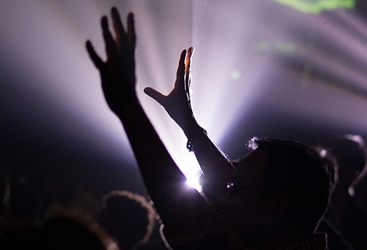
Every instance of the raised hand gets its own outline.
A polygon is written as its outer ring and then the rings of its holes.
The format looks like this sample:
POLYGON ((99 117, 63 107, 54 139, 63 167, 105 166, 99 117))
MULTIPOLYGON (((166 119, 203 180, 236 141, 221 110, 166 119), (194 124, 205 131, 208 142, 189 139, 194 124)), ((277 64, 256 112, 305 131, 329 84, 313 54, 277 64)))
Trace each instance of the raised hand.
POLYGON ((129 14, 127 20, 127 30, 125 31, 118 12, 116 8, 112 8, 111 12, 115 37, 113 37, 109 29, 108 20, 106 16, 102 17, 101 22, 107 57, 106 62, 103 62, 101 58, 96 53, 90 41, 86 43, 87 50, 94 64, 100 72, 102 83, 103 92, 107 102, 112 111, 121 116, 124 105, 125 105, 137 100, 135 89, 136 78, 135 75, 135 59, 134 55, 135 51, 136 39, 134 23, 134 17, 132 13, 129 14))
POLYGON ((189 89, 191 81, 190 76, 190 65, 191 59, 193 52, 193 48, 189 48, 189 51, 183 50, 181 54, 177 71, 175 84, 174 87, 168 95, 164 95, 156 90, 149 87, 144 89, 144 92, 155 100, 162 105, 173 120, 183 129, 186 134, 192 123, 196 123, 192 113, 191 105, 189 89))
MULTIPOLYGON (((116 8, 112 8, 112 15, 115 38, 111 35, 108 26, 107 18, 103 17, 101 21, 104 39, 106 46, 107 59, 104 63, 96 53, 91 43, 87 41, 87 49, 91 58, 101 75, 104 94, 110 108, 117 114, 121 121, 135 156, 141 174, 148 192, 162 221, 165 225, 165 232, 179 235, 197 231, 207 223, 209 217, 212 213, 213 208, 209 206, 203 198, 195 189, 189 188, 185 185, 186 179, 168 152, 145 113, 137 98, 135 90, 135 66, 134 53, 136 40, 135 36, 133 15, 129 13, 127 23, 127 31, 125 31, 116 8)), ((177 73, 178 77, 176 83, 177 95, 169 95, 173 102, 181 100, 183 104, 177 106, 185 110, 185 114, 192 118, 192 112, 187 103, 187 99, 184 89, 184 78, 185 68, 184 63, 186 52, 185 50, 181 56, 179 68, 177 73)), ((165 101, 156 94, 152 94, 168 107, 172 107, 165 101)), ((182 115, 180 111, 171 111, 175 114, 182 115)))

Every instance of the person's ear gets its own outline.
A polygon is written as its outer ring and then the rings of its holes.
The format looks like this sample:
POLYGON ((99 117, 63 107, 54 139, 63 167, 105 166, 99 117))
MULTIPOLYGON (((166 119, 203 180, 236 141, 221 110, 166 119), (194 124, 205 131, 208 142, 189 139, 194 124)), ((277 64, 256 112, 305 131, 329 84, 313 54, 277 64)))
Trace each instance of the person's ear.
POLYGON ((288 193, 278 191, 270 198, 270 202, 269 202, 267 219, 269 223, 273 223, 280 220, 285 217, 288 212, 289 212, 290 206, 290 197, 288 193))

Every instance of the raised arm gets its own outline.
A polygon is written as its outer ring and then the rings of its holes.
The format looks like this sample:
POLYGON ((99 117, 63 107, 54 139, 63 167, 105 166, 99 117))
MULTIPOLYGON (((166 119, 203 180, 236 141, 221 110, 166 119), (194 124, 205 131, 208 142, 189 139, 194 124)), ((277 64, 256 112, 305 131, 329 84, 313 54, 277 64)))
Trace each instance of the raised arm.
MULTIPOLYGON (((203 226, 210 214, 211 209, 197 191, 185 185, 186 178, 175 164, 147 117, 138 100, 135 89, 136 80, 135 73, 135 59, 134 55, 136 40, 133 14, 128 15, 126 32, 120 18, 117 9, 113 8, 111 12, 115 34, 115 39, 109 30, 107 17, 103 17, 101 21, 104 40, 106 45, 107 61, 103 62, 96 53, 90 41, 86 45, 90 57, 100 72, 103 92, 107 102, 112 111, 118 116, 122 123, 127 135, 134 153, 147 190, 153 201, 162 221, 166 225, 166 230, 170 230, 174 233, 186 233, 203 226)), ((184 67, 185 52, 183 52, 180 61, 180 67, 184 67)))
POLYGON ((192 111, 190 97, 190 90, 191 78, 190 74, 191 68, 191 58, 193 54, 193 48, 190 48, 186 60, 186 72, 182 67, 178 69, 174 87, 168 95, 164 95, 152 88, 145 88, 145 93, 154 99, 163 106, 172 119, 180 126, 188 139, 188 143, 187 146, 189 150, 194 152, 204 174, 205 187, 204 191, 212 198, 216 200, 225 192, 227 183, 233 174, 234 168, 227 159, 214 144, 207 135, 206 131, 197 123, 192 111))

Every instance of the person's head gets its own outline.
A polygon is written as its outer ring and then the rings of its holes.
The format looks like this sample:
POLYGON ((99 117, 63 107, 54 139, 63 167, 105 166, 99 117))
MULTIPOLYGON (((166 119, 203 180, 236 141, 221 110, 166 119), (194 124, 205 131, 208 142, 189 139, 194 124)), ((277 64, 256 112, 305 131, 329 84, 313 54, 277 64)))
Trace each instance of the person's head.
POLYGON ((325 163, 315 150, 294 141, 265 139, 261 140, 253 138, 248 145, 252 151, 236 164, 236 174, 227 187, 229 194, 219 203, 225 211, 224 218, 240 238, 251 244, 257 244, 256 241, 261 241, 278 231, 283 230, 291 231, 295 234, 307 235, 314 232, 328 205, 331 187, 329 174, 325 163))
POLYGON ((365 145, 364 141, 362 137, 358 135, 347 134, 345 135, 341 135, 335 138, 331 143, 331 151, 335 156, 337 160, 338 166, 338 176, 337 185, 346 190, 348 189, 353 182, 363 170, 366 165, 366 158, 365 145))
POLYGON ((106 233, 104 229, 95 222, 90 217, 79 210, 74 210, 62 208, 60 208, 50 211, 42 226, 39 230, 37 241, 33 241, 36 249, 52 249, 56 250, 67 249, 84 249, 107 250, 119 250, 119 248, 113 239, 106 233))
POLYGON ((104 205, 104 208, 99 217, 99 224, 112 236, 117 239, 120 245, 123 249, 131 249, 132 247, 144 244, 148 241, 152 233, 154 222, 155 213, 152 207, 143 196, 126 190, 119 191, 112 191, 103 196, 102 200, 104 205))

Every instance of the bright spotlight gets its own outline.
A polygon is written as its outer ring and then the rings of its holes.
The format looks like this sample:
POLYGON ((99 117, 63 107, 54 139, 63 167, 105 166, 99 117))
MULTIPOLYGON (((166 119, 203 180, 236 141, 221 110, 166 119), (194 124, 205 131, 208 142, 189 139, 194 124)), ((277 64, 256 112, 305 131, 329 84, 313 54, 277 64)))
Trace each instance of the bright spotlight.
POLYGON ((199 178, 197 175, 196 177, 194 176, 189 177, 191 178, 187 177, 186 185, 199 191, 199 193, 202 189, 202 188, 199 182, 199 178))
POLYGON ((184 174, 187 180, 186 181, 186 185, 190 187, 194 188, 199 191, 201 191, 201 186, 199 180, 200 177, 202 173, 199 165, 193 153, 185 152, 178 156, 179 158, 180 165, 183 164, 183 167, 179 167, 184 174))

